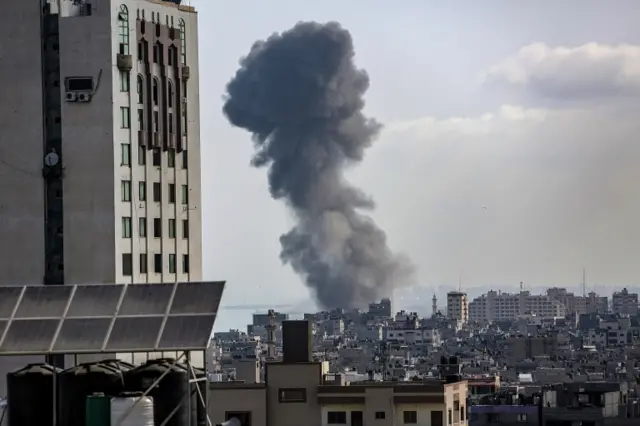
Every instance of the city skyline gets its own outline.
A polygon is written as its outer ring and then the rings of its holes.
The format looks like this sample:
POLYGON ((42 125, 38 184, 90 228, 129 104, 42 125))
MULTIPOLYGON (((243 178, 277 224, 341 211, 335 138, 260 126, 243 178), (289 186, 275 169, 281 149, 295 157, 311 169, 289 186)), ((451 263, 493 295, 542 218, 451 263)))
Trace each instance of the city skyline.
MULTIPOLYGON (((637 50, 640 34, 634 19, 640 5, 627 1, 618 2, 616 10, 594 1, 514 5, 507 1, 472 2, 426 5, 415 0, 396 8, 380 1, 369 2, 366 15, 358 6, 332 0, 314 5, 277 1, 255 6, 251 16, 239 5, 193 0, 200 16, 201 72, 208 77, 201 83, 203 151, 208 166, 203 168, 205 278, 227 278, 229 285, 223 304, 293 304, 313 298, 300 279, 279 261, 279 237, 293 225, 285 208, 269 196, 265 171, 250 168, 252 148, 248 134, 231 129, 221 113, 224 86, 253 42, 290 28, 299 20, 337 21, 350 31, 354 41, 357 65, 368 72, 371 84, 366 100, 366 114, 380 120, 386 126, 360 166, 347 177, 378 202, 373 218, 386 230, 392 250, 407 253, 417 265, 416 285, 428 287, 435 283, 448 283, 454 290, 462 274, 464 287, 513 284, 556 286, 579 285, 586 266, 588 285, 599 283, 630 287, 640 279, 640 267, 632 254, 640 252, 640 227, 635 225, 640 205, 633 183, 636 179, 638 150, 634 135, 640 132, 634 110, 637 50), (583 82, 594 90, 587 90, 574 82, 583 82)), ((406 299, 413 297, 409 288, 399 294, 406 299)))

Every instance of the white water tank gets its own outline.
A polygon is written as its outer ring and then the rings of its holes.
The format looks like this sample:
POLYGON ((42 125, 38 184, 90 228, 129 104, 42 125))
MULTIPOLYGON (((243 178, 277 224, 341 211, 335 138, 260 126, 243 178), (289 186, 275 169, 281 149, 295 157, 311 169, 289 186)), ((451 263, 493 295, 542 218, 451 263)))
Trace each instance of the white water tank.
POLYGON ((111 399, 111 426, 154 426, 153 405, 153 399, 147 396, 143 397, 135 396, 125 396, 121 397, 116 397, 111 399))

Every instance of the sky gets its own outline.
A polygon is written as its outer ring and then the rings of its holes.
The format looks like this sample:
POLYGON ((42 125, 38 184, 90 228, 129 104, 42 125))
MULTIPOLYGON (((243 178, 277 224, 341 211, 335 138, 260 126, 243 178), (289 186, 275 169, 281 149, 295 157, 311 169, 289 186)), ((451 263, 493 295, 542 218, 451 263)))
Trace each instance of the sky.
POLYGON ((371 215, 387 233, 390 247, 411 257, 417 272, 414 286, 396 292, 395 307, 430 311, 431 294, 459 287, 477 293, 491 289, 516 290, 522 281, 527 289, 554 286, 574 287, 581 282, 583 267, 588 271, 587 289, 614 289, 640 284, 640 167, 640 119, 640 28, 637 24, 640 2, 619 0, 614 3, 591 0, 516 2, 507 0, 403 1, 401 8, 383 0, 307 2, 280 0, 265 2, 221 2, 190 0, 199 12, 199 37, 204 245, 204 278, 228 281, 216 330, 243 327, 258 307, 287 305, 293 313, 313 308, 313 297, 298 276, 281 263, 279 237, 290 229, 294 221, 284 205, 269 196, 266 170, 249 167, 253 151, 249 133, 231 126, 222 113, 224 88, 255 41, 290 28, 299 21, 338 22, 353 34, 357 65, 368 72, 371 82, 364 112, 386 126, 361 163, 349 171, 349 180, 375 198, 377 208, 371 215))

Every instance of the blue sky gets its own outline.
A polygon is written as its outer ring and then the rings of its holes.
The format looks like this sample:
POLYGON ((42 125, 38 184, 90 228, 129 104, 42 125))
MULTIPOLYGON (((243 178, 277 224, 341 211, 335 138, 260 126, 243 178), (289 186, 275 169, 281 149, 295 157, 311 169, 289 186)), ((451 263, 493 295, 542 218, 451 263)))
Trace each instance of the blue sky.
MULTIPOLYGON (((249 134, 231 127, 221 113, 223 89, 254 41, 289 28, 299 20, 338 21, 351 32, 355 43, 357 64, 368 71, 371 81, 365 112, 386 124, 384 132, 350 178, 376 199, 378 207, 373 216, 387 231, 391 247, 410 255, 416 265, 419 294, 429 294, 435 288, 457 287, 460 275, 467 288, 516 288, 520 280, 530 285, 573 285, 580 281, 583 265, 588 269, 590 283, 617 286, 639 283, 640 265, 635 259, 640 251, 640 200, 634 187, 638 181, 636 140, 640 127, 636 122, 640 74, 640 31, 637 22, 640 4, 632 0, 609 2, 581 0, 522 2, 499 0, 438 2, 407 0, 399 7, 383 0, 310 2, 277 0, 266 2, 222 2, 191 0, 199 12, 201 131, 203 146, 204 277, 229 281, 222 305, 292 304, 299 310, 312 304, 312 297, 296 275, 280 263, 278 237, 292 225, 286 208, 269 197, 265 170, 248 167, 252 152, 249 134)), ((252 311, 221 311, 217 329, 243 326, 252 311)), ((430 308, 430 301, 408 289, 396 305, 430 308)))

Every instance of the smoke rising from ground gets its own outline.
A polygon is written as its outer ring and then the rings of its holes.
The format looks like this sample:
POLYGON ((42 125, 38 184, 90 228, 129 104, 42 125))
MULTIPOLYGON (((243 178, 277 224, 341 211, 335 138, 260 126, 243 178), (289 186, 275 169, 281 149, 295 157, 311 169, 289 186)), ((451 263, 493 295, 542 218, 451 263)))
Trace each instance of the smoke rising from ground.
POLYGON ((227 93, 223 110, 230 123, 252 133, 256 152, 251 164, 256 167, 269 167, 270 192, 275 199, 283 199, 295 214, 296 226, 280 238, 282 261, 290 264, 317 296, 318 302, 325 308, 344 308, 361 307, 382 297, 391 297, 394 289, 406 283, 413 270, 407 260, 392 253, 388 247, 385 234, 362 210, 373 210, 374 202, 362 192, 345 181, 344 172, 348 165, 360 162, 381 128, 379 123, 363 116, 364 95, 369 85, 368 75, 355 67, 353 43, 350 34, 337 23, 322 24, 307 22, 298 24, 290 30, 255 43, 247 56, 240 61, 240 68, 227 86, 227 93))

